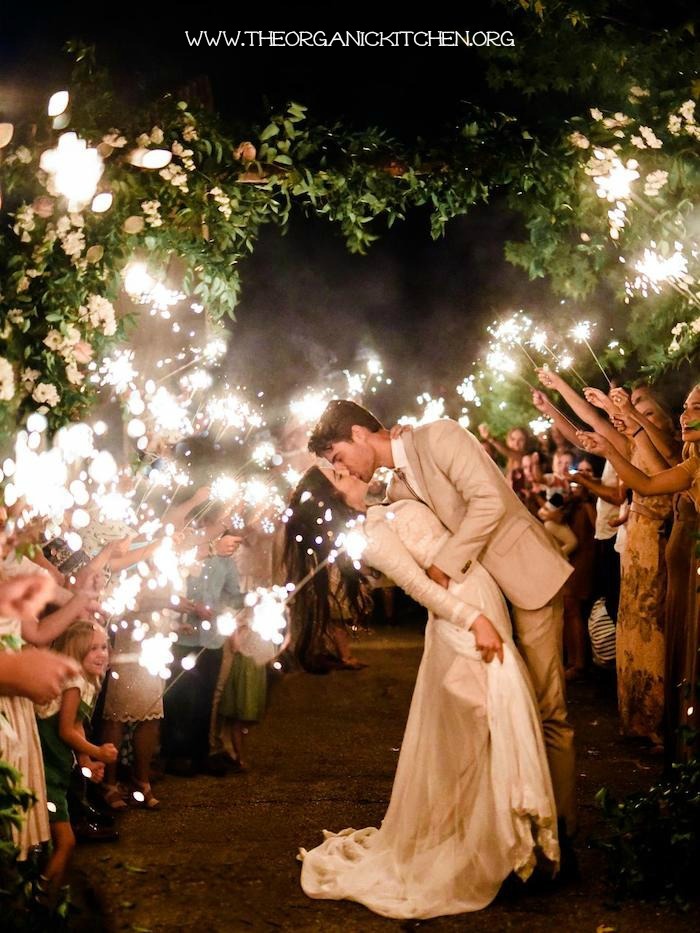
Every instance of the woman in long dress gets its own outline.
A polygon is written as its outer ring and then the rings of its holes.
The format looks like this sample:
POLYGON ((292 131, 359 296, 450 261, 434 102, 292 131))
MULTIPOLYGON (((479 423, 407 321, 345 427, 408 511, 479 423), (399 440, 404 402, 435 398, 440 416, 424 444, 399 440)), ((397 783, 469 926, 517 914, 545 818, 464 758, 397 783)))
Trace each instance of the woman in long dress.
MULTIPOLYGON (((555 871, 558 861, 556 813, 539 718, 525 669, 514 645, 505 600, 487 571, 476 563, 464 582, 442 589, 424 573, 448 533, 426 505, 408 500, 388 507, 370 507, 364 527, 367 540, 365 562, 380 570, 430 610, 424 648, 388 810, 380 828, 346 829, 337 834, 326 832, 323 844, 302 854, 302 887, 309 897, 356 900, 381 915, 396 918, 427 918, 482 909, 493 900, 505 878, 513 871, 526 879, 535 865, 538 849, 555 871), (478 652, 471 625, 492 623, 503 645, 490 663, 478 652)), ((356 478, 312 467, 302 480, 293 499, 287 539, 312 552, 309 543, 329 536, 318 535, 317 515, 362 507, 366 485, 356 478)))
POLYGON ((697 699, 698 613, 698 563, 695 555, 694 522, 689 514, 690 502, 700 512, 700 385, 696 385, 688 395, 680 421, 683 444, 683 461, 669 469, 648 473, 637 468, 634 460, 628 460, 610 446, 604 438, 595 433, 580 433, 581 443, 589 450, 609 459, 622 481, 645 498, 677 494, 676 507, 677 523, 674 527, 667 552, 669 583, 665 617, 667 654, 666 661, 666 708, 664 737, 667 761, 686 758, 689 753, 682 729, 696 730, 698 725, 697 699))

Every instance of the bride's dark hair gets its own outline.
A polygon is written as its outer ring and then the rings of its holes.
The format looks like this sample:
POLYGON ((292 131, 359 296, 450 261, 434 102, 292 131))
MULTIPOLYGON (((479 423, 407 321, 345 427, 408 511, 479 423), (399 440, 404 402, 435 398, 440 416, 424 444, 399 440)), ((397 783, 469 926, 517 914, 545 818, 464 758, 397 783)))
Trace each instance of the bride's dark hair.
MULTIPOLYGON (((327 673, 333 666, 333 654, 329 646, 329 631, 331 627, 331 600, 339 597, 331 589, 328 565, 318 569, 334 547, 336 539, 349 520, 357 517, 357 511, 349 506, 341 494, 317 466, 311 466, 301 478, 289 502, 292 513, 284 527, 284 563, 288 581, 296 583, 315 571, 314 575, 289 602, 294 649, 298 661, 305 670, 312 673, 327 673)), ((351 620, 358 620, 367 609, 361 586, 364 579, 347 556, 340 552, 334 563, 340 574, 342 592, 340 600, 347 609, 351 620)))

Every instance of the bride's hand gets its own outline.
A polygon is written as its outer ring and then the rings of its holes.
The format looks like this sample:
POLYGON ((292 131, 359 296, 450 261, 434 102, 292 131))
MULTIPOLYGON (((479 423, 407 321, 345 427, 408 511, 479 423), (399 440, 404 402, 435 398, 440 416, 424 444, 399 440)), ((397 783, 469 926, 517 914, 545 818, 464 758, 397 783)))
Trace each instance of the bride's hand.
POLYGON ((483 615, 479 615, 472 624, 471 630, 474 635, 477 649, 481 654, 482 660, 486 663, 490 663, 496 655, 503 664, 503 640, 493 625, 487 617, 483 615))
POLYGON ((396 424, 390 428, 390 438, 393 440, 400 438, 404 433, 411 432, 413 429, 411 425, 403 424, 396 424))

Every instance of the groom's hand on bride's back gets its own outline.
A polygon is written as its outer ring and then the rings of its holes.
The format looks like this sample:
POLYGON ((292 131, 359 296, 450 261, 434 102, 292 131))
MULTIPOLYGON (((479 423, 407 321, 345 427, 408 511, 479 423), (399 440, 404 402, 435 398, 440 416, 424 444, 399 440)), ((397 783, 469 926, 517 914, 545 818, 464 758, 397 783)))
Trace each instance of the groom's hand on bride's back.
POLYGON ((475 637, 476 647, 485 663, 489 663, 497 656, 502 664, 503 662, 503 640, 489 619, 483 615, 479 615, 472 624, 471 629, 472 633, 475 637))

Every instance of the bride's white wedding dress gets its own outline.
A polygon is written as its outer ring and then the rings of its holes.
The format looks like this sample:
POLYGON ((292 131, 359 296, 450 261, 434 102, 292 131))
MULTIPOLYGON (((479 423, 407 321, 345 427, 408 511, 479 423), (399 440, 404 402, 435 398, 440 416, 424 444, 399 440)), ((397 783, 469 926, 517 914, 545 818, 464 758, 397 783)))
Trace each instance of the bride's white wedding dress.
POLYGON ((551 862, 559 862, 556 813, 539 718, 523 662, 514 646, 506 604, 498 587, 485 569, 476 563, 463 582, 444 590, 424 574, 448 533, 433 513, 419 502, 408 500, 369 510, 365 527, 369 543, 364 558, 430 610, 424 652, 417 678, 389 806, 381 828, 346 829, 337 834, 324 831, 325 842, 310 851, 301 850, 303 890, 313 898, 356 900, 379 914, 394 918, 426 918, 481 909, 492 901, 504 879, 514 870, 525 879, 534 867, 536 846, 551 862), (483 663, 468 627, 480 612, 489 618, 504 639, 504 662, 483 663))

